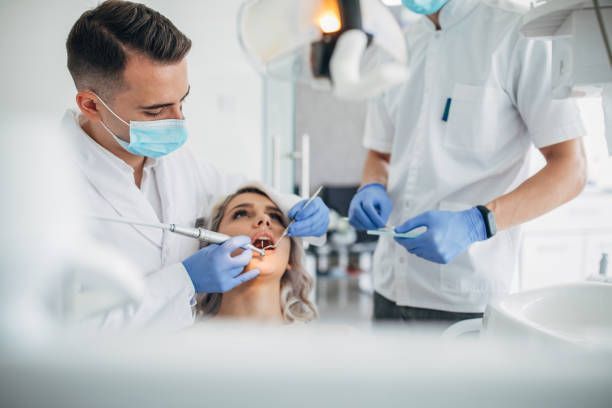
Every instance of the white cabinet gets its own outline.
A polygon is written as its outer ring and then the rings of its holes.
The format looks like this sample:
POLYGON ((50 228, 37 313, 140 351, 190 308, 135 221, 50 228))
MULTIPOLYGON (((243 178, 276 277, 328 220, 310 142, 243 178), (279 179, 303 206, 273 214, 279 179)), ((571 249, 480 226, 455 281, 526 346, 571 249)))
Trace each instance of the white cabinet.
POLYGON ((612 194, 586 192, 573 201, 547 215, 525 225, 521 244, 519 268, 519 275, 514 289, 525 290, 567 282, 582 280, 597 273, 602 253, 612 254, 612 194))

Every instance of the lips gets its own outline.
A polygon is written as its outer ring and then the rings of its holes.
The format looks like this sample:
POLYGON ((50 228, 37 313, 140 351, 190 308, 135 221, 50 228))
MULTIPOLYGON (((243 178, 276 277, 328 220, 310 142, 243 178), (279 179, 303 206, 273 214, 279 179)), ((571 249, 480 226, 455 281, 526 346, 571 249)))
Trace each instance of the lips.
MULTIPOLYGON (((263 249, 270 246, 274 245, 274 239, 273 235, 269 232, 265 231, 261 231, 254 234, 251 238, 251 244, 260 249, 263 249)), ((273 248, 269 248, 265 251, 275 250, 273 248)))

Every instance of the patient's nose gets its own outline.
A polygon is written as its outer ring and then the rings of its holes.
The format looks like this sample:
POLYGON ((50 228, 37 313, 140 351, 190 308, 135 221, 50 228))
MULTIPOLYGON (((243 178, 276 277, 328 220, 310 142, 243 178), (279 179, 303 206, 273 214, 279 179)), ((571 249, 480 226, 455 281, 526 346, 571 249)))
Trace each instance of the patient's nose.
POLYGON ((259 227, 266 225, 264 226, 270 227, 271 225, 271 221, 269 216, 265 215, 263 215, 257 219, 256 226, 259 227))

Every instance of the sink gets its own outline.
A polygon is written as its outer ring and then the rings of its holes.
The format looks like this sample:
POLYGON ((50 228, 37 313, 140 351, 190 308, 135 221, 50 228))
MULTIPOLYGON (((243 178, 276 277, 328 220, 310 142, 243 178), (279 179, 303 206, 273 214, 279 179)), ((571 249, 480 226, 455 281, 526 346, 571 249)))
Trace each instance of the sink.
POLYGON ((485 312, 483 327, 483 335, 505 336, 525 341, 564 344, 571 344, 590 347, 612 349, 612 284, 589 282, 577 282, 513 294, 490 303, 485 312))

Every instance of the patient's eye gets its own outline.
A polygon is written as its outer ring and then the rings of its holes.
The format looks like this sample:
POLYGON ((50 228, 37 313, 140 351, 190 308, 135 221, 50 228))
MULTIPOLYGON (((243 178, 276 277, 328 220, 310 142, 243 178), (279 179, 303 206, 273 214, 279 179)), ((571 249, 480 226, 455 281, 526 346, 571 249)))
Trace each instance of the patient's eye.
POLYGON ((284 219, 281 213, 273 212, 269 214, 271 218, 272 219, 283 225, 284 225, 284 219))
POLYGON ((239 210, 238 210, 233 213, 232 218, 234 220, 244 217, 248 215, 247 211, 243 209, 239 210))

